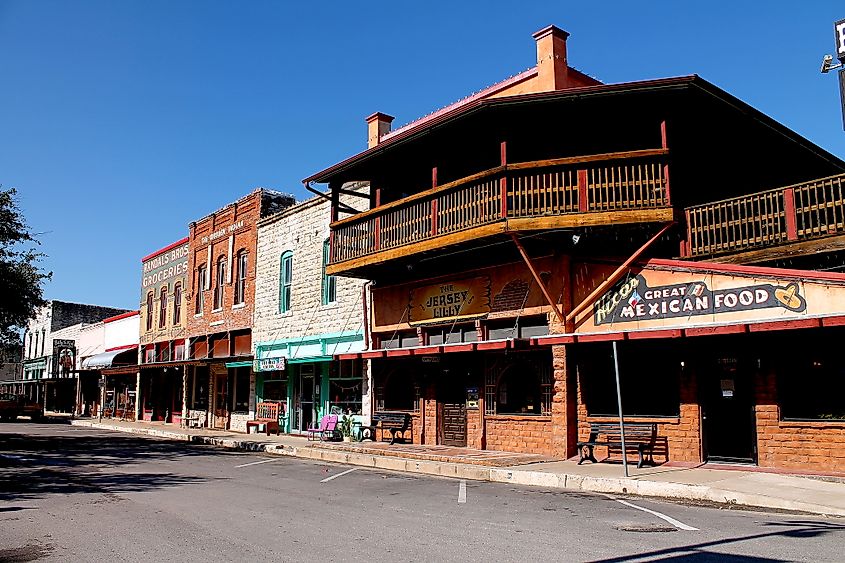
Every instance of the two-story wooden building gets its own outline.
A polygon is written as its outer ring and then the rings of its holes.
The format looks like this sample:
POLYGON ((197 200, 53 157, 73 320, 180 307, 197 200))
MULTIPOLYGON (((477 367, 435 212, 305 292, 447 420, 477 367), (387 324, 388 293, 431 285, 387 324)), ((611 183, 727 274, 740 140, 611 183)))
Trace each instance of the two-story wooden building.
MULTIPOLYGON (((373 410, 404 410, 412 414, 414 442, 571 456, 592 423, 617 413, 612 342, 618 343, 624 412, 630 419, 656 424, 659 460, 690 461, 729 459, 776 466, 832 468, 845 453, 845 407, 841 371, 829 357, 845 314, 845 275, 697 262, 696 228, 689 211, 712 202, 845 172, 841 160, 697 75, 606 85, 568 66, 566 32, 552 26, 535 33, 537 66, 394 131, 391 116, 378 112, 368 118, 368 149, 305 179, 305 184, 327 184, 333 200, 329 273, 373 280, 369 351, 339 356, 343 359, 372 359, 373 410), (372 188, 363 206, 341 203, 344 183, 366 181, 372 188), (826 444, 812 451, 798 443, 806 438, 826 444)), ((788 195, 785 208, 775 198, 750 200, 724 228, 737 240, 765 241, 771 230, 791 221, 788 195)))

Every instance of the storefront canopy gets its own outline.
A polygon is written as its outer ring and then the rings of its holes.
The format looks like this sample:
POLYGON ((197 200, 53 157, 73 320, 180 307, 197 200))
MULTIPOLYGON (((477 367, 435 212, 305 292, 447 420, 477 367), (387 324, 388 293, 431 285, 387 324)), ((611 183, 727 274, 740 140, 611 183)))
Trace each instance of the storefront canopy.
POLYGON ((135 348, 108 351, 86 358, 82 362, 82 369, 91 370, 95 370, 136 363, 137 357, 137 349, 135 348))

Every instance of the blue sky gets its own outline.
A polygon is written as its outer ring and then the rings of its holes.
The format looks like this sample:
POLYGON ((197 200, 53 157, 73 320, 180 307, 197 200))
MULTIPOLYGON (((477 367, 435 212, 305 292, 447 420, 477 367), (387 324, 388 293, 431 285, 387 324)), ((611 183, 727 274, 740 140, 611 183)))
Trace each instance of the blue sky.
POLYGON ((366 147, 365 117, 376 110, 394 115, 398 126, 535 64, 533 32, 551 23, 569 31, 569 64, 608 83, 697 73, 839 156, 845 158, 845 142, 835 73, 820 75, 821 56, 833 51, 833 22, 845 17, 845 5, 840 2, 594 2, 355 2, 0 0, 0 185, 19 189, 23 210, 49 256, 43 265, 55 275, 45 290, 48 297, 137 309, 140 298, 140 257, 187 235, 187 224, 261 185, 307 197, 299 180, 366 147))

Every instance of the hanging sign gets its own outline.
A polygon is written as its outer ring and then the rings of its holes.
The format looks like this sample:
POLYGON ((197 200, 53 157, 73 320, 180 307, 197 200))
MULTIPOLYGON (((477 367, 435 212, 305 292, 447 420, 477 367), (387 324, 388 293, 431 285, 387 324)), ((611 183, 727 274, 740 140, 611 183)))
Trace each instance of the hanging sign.
POLYGON ((283 357, 275 357, 273 358, 269 358, 254 360, 253 365, 254 372, 277 371, 283 371, 286 367, 286 359, 283 357))
POLYGON ((837 21, 834 25, 835 47, 836 56, 839 61, 845 63, 845 19, 837 21))
POLYGON ((485 276, 476 278, 425 286, 411 290, 409 308, 409 321, 411 325, 432 324, 462 320, 468 320, 482 317, 490 313, 490 278, 485 276))

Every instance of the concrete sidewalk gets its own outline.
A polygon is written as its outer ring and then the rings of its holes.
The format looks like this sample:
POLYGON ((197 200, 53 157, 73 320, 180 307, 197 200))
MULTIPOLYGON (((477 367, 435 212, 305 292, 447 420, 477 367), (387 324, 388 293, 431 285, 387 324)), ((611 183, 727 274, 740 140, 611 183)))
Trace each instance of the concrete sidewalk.
POLYGON ((448 477, 568 490, 655 497, 784 510, 845 517, 845 479, 803 475, 772 473, 741 468, 681 467, 658 466, 639 469, 629 465, 630 477, 624 477, 622 465, 607 463, 579 465, 572 461, 549 461, 545 458, 513 454, 513 465, 501 466, 508 454, 501 452, 483 452, 472 450, 471 461, 462 460, 468 450, 455 447, 456 455, 448 456, 448 448, 439 447, 432 455, 425 451, 430 448, 395 445, 386 453, 384 445, 309 442, 303 437, 286 435, 271 436, 199 429, 183 429, 171 425, 115 421, 73 420, 72 425, 118 431, 276 455, 286 455, 315 460, 448 477))

